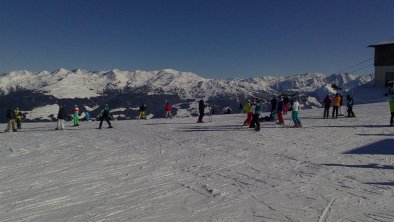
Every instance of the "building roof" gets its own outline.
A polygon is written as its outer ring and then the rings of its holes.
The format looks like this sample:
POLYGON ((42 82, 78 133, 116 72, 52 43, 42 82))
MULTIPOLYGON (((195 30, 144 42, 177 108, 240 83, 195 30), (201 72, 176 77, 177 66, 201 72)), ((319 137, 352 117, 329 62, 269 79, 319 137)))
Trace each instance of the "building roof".
POLYGON ((367 46, 370 47, 374 47, 386 45, 390 45, 394 44, 394 40, 388 40, 390 41, 386 41, 371 45, 367 46))

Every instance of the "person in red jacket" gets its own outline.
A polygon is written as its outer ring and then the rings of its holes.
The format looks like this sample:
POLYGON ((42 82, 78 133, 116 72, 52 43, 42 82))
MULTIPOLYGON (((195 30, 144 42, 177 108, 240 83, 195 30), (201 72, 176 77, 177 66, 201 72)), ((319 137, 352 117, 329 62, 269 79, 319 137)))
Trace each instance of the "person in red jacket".
POLYGON ((172 119, 171 109, 172 109, 171 105, 167 102, 165 106, 165 118, 167 119, 168 118, 172 119))
POLYGON ((323 102, 325 107, 324 110, 324 119, 329 117, 329 111, 331 104, 331 100, 329 95, 327 93, 327 95, 324 100, 323 102))

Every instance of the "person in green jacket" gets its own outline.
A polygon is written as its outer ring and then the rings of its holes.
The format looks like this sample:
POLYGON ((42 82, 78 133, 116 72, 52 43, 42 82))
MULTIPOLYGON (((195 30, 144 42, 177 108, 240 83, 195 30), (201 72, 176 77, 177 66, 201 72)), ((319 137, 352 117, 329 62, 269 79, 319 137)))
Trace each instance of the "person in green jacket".
POLYGON ((392 96, 389 102, 390 110, 391 114, 390 123, 391 126, 394 126, 394 96, 392 96))

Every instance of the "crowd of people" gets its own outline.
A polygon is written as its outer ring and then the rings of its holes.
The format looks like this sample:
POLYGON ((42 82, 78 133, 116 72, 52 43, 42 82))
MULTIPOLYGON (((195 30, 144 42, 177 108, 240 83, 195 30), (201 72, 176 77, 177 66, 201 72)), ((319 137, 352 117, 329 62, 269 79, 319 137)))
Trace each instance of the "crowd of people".
MULTIPOLYGON (((343 97, 340 93, 336 93, 334 97, 332 99, 328 93, 323 101, 324 107, 323 119, 329 118, 329 113, 331 105, 332 107, 332 118, 338 118, 338 116, 345 116, 344 112, 343 111, 343 97)), ((353 98, 351 95, 347 95, 346 99, 347 101, 347 117, 356 117, 353 111, 353 107, 354 103, 353 98)))
MULTIPOLYGON (((248 126, 258 131, 261 129, 260 122, 265 121, 270 121, 280 125, 285 125, 284 116, 291 110, 292 114, 291 119, 294 124, 292 127, 297 128, 303 127, 299 116, 300 108, 300 102, 298 97, 290 97, 286 95, 281 95, 277 97, 275 95, 270 101, 270 116, 260 117, 261 114, 266 110, 264 104, 261 99, 256 97, 249 100, 247 102, 244 106, 240 105, 240 113, 245 112, 247 116, 242 126, 248 126)), ((342 95, 337 93, 332 98, 328 93, 323 101, 324 108, 323 117, 325 119, 329 118, 330 108, 332 108, 331 118, 335 119, 339 116, 350 117, 356 117, 353 111, 354 102, 351 95, 346 95, 347 116, 343 111, 344 100, 342 95)), ((15 132, 22 129, 22 122, 26 117, 26 113, 22 113, 19 108, 10 107, 6 112, 7 122, 7 127, 4 132, 10 132, 11 130, 15 132)), ((78 127, 80 118, 78 105, 76 105, 72 108, 70 116, 68 115, 64 106, 59 104, 59 110, 57 116, 57 123, 56 130, 63 130, 65 120, 71 120, 74 127, 78 127)), ((108 103, 102 107, 101 111, 96 120, 100 121, 98 129, 102 129, 103 122, 106 121, 108 125, 108 128, 113 128, 111 122, 113 119, 108 103)), ((198 104, 199 115, 198 118, 197 123, 204 123, 203 118, 205 114, 205 110, 208 106, 204 102, 204 100, 200 100, 198 104)), ((144 103, 139 107, 137 119, 147 119, 145 111, 149 108, 144 103)), ((390 112, 391 112, 390 125, 394 126, 394 96, 392 96, 389 102, 390 112)), ((166 119, 172 119, 172 107, 167 101, 164 107, 165 114, 164 115, 166 119)), ((90 116, 89 113, 85 113, 83 120, 90 120, 90 116)), ((209 106, 209 116, 213 115, 213 108, 209 106)))

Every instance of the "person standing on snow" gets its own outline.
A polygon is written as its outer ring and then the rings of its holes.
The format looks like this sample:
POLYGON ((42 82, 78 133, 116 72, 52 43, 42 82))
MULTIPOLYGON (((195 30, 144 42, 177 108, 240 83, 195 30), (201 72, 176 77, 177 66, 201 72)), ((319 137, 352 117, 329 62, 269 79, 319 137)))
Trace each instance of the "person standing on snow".
POLYGON ((73 122, 74 126, 79 126, 79 109, 77 105, 76 104, 72 110, 72 114, 73 122))
POLYGON ((283 112, 284 108, 284 101, 282 96, 280 96, 280 99, 277 106, 277 110, 278 120, 279 120, 278 124, 284 124, 283 112))
POLYGON ((325 106, 324 111, 324 119, 329 117, 329 111, 331 104, 331 100, 329 95, 328 93, 323 102, 325 106))
POLYGON ((284 101, 284 107, 283 114, 287 114, 287 113, 289 109, 289 104, 290 100, 288 96, 286 94, 283 99, 284 101))
POLYGON ((353 98, 349 95, 347 95, 347 107, 348 117, 356 117, 353 111, 353 104, 354 106, 353 98))
POLYGON ((394 96, 392 96, 389 102, 390 109, 391 115, 390 122, 390 126, 394 126, 394 96))
POLYGON ((292 108, 292 119, 294 123, 294 127, 297 128, 302 127, 301 121, 300 121, 299 117, 299 113, 300 107, 299 100, 298 98, 294 98, 292 108))
POLYGON ((332 118, 336 118, 338 117, 338 110, 340 105, 340 101, 341 99, 339 94, 337 92, 333 100, 333 105, 332 118), (335 117, 334 116, 335 113, 335 117))
POLYGON ((340 94, 340 99, 339 112, 339 116, 344 116, 343 109, 343 96, 344 95, 340 94))
POLYGON ((277 100, 275 96, 274 95, 271 101, 271 113, 272 121, 274 121, 274 123, 277 119, 277 114, 276 116, 277 110, 277 100))
POLYGON ((165 118, 167 119, 168 118, 172 119, 171 109, 172 109, 171 105, 167 102, 165 106, 165 118))
POLYGON ((259 98, 255 98, 253 104, 252 102, 251 111, 253 113, 253 117, 250 126, 250 128, 254 128, 256 131, 260 131, 260 125, 259 118, 260 114, 262 111, 262 107, 260 103, 260 99, 259 98))
POLYGON ((11 107, 7 110, 6 114, 7 122, 8 122, 7 127, 5 130, 5 132, 10 132, 12 128, 13 133, 14 132, 17 132, 17 130, 15 126, 16 125, 16 121, 14 120, 16 120, 15 111, 13 107, 11 107))
POLYGON ((109 104, 105 104, 104 108, 101 110, 100 115, 100 121, 99 128, 97 129, 102 129, 102 125, 104 120, 109 124, 108 128, 113 128, 110 121, 111 117, 110 112, 108 105, 109 104))
POLYGON ((207 107, 203 100, 200 100, 199 103, 199 108, 198 106, 199 112, 199 117, 197 123, 203 123, 203 119, 206 106, 207 107))
POLYGON ((146 106, 142 103, 140 107, 139 108, 139 114, 138 119, 146 119, 146 116, 145 111, 147 108, 147 106, 146 106))
POLYGON ((17 129, 20 130, 21 130, 22 126, 22 123, 24 118, 22 113, 18 107, 17 107, 15 111, 16 121, 17 129))
POLYGON ((251 112, 251 105, 252 105, 250 100, 248 100, 244 107, 245 112, 247 113, 247 117, 243 124, 243 126, 249 126, 252 120, 253 116, 253 112, 251 112))
POLYGON ((58 113, 57 118, 57 127, 54 129, 59 130, 63 130, 64 128, 64 120, 66 117, 65 109, 64 106, 61 105, 60 104, 58 113))

